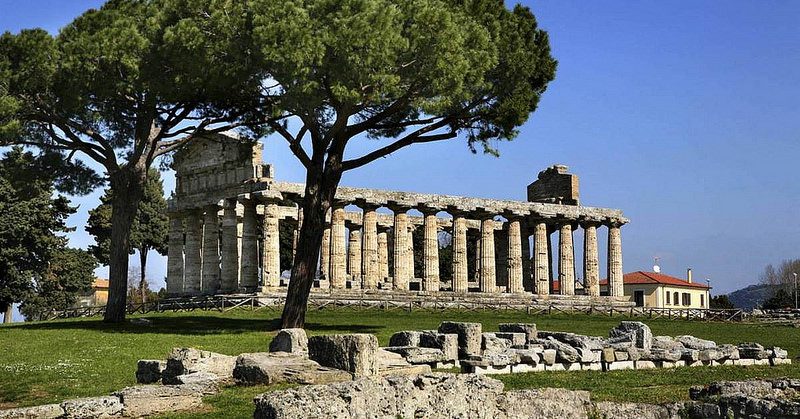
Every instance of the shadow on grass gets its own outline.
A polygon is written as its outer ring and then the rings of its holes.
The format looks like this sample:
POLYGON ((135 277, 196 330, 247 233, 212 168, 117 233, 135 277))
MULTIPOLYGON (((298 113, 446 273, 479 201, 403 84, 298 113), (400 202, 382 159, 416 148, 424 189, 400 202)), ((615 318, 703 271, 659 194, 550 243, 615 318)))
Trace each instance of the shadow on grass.
MULTIPOLYGON (((271 332, 280 330, 280 318, 266 319, 255 319, 229 318, 210 316, 150 316, 145 318, 151 323, 141 324, 127 322, 120 324, 114 324, 104 323, 101 319, 91 320, 78 320, 58 321, 16 325, 12 328, 27 330, 68 330, 73 329, 98 331, 108 333, 161 334, 196 335, 206 335, 224 333, 230 334, 256 332, 271 332)), ((371 325, 350 324, 345 326, 314 323, 307 323, 306 328, 309 332, 346 330, 350 333, 377 333, 382 327, 371 325)))

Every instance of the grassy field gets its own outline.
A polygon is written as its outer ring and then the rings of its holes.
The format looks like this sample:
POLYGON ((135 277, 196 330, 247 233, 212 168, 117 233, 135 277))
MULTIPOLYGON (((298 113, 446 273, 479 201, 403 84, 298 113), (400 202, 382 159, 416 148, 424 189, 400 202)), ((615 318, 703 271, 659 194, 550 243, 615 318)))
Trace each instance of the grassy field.
MULTIPOLYGON (((278 312, 235 310, 228 312, 161 313, 143 316, 153 322, 147 325, 108 326, 97 319, 70 320, 0 326, 0 408, 4 408, 58 402, 68 398, 102 395, 135 383, 135 364, 138 359, 164 359, 172 347, 187 346, 233 355, 245 352, 264 352, 278 327, 278 312)), ((509 388, 554 387, 591 390, 596 400, 662 402, 686 399, 689 386, 717 380, 789 376, 800 379, 800 362, 789 366, 773 367, 711 367, 640 371, 535 373, 498 376, 509 388)), ((534 322, 543 330, 569 331, 589 335, 606 336, 609 329, 625 318, 582 315, 530 316, 523 312, 504 312, 482 311, 412 312, 368 310, 326 309, 309 313, 307 328, 310 334, 356 332, 376 334, 382 346, 396 330, 434 329, 443 320, 473 321, 482 322, 486 331, 496 330, 496 324, 504 322, 534 322)), ((800 329, 769 325, 708 323, 658 319, 645 321, 657 335, 689 334, 723 343, 755 341, 788 349, 791 358, 800 356, 800 329)), ((255 395, 272 389, 264 387, 228 388, 220 394, 209 398, 203 411, 169 417, 243 417, 252 415, 252 399, 255 395)))

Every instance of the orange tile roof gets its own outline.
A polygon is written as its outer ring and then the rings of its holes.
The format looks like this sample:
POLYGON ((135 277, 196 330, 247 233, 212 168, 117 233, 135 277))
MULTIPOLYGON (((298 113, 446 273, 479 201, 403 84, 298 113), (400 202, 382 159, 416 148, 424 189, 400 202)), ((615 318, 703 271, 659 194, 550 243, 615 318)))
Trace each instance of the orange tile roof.
MULTIPOLYGON (((684 280, 660 273, 639 271, 624 274, 623 279, 624 284, 657 284, 691 288, 708 289, 711 288, 705 284, 694 282, 690 283, 684 280)), ((607 279, 601 280, 601 285, 607 285, 607 279)))

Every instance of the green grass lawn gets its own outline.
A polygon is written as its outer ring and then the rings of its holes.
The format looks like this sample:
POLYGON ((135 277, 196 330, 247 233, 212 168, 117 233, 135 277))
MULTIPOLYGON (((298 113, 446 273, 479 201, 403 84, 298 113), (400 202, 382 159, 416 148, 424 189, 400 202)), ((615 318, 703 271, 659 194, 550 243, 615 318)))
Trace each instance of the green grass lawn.
MULTIPOLYGON (((162 313, 143 316, 153 322, 148 325, 107 326, 98 319, 82 319, 0 326, 0 408, 5 408, 58 402, 68 398, 103 395, 134 383, 137 359, 164 359, 172 347, 187 346, 233 355, 245 352, 264 352, 279 325, 277 311, 241 309, 224 313, 214 312, 162 313)), ((662 402, 686 399, 689 386, 717 380, 789 376, 800 379, 800 364, 775 367, 708 367, 659 370, 600 372, 553 372, 494 376, 506 383, 506 388, 553 387, 590 390, 596 400, 662 402)), ((310 311, 306 328, 311 335, 350 332, 373 333, 384 346, 394 331, 433 329, 443 320, 474 321, 483 323, 485 331, 496 330, 496 324, 504 322, 535 322, 541 330, 569 331, 589 335, 606 336, 609 329, 625 318, 582 314, 533 316, 514 311, 443 312, 326 309, 310 311)), ((723 343, 754 341, 787 349, 791 358, 800 356, 800 328, 756 324, 708 323, 658 319, 645 321, 657 335, 689 334, 723 343)), ((208 406, 200 412, 169 417, 243 417, 252 415, 252 399, 255 395, 272 389, 264 387, 240 388, 233 387, 207 399, 208 406)))

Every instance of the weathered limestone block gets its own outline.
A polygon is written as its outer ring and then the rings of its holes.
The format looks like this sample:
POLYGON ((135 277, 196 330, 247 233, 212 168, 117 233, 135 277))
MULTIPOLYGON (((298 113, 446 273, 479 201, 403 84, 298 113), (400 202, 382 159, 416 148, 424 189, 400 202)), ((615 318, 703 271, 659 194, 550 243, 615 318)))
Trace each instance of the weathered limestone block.
POLYGON ((629 359, 634 361, 642 359, 646 360, 651 358, 651 354, 649 350, 645 350, 640 348, 631 347, 627 349, 629 359))
POLYGON ((615 351, 614 356, 615 360, 618 361, 625 361, 629 360, 629 353, 626 351, 615 351))
POLYGON ((322 367, 316 362, 309 359, 303 355, 293 354, 285 352, 276 352, 274 353, 249 353, 239 355, 236 360, 236 365, 233 372, 233 376, 237 383, 245 385, 286 383, 309 384, 321 384, 352 380, 351 374, 342 370, 322 367))
POLYGON ((439 362, 450 361, 442 350, 440 349, 426 347, 406 346, 391 346, 382 348, 387 351, 399 354, 404 357, 406 361, 412 364, 431 364, 439 362))
POLYGON ((400 331, 393 334, 390 338, 389 342, 389 346, 420 346, 420 336, 423 332, 415 331, 400 331))
POLYGON ((557 356, 557 351, 554 349, 545 349, 541 354, 542 360, 545 365, 551 366, 555 364, 557 356))
POLYGON ((63 418, 65 413, 62 407, 58 404, 50 404, 46 405, 43 405, 19 408, 0 410, 0 419, 52 419, 63 418))
POLYGON ((419 337, 419 346, 426 348, 433 348, 441 350, 445 356, 445 361, 453 361, 458 360, 458 335, 452 334, 439 333, 436 331, 423 331, 419 337))
POLYGON ((699 360, 704 362, 715 361, 719 360, 723 358, 723 353, 715 348, 710 348, 708 349, 703 349, 699 351, 698 358, 699 360))
POLYGON ((498 325, 499 332, 512 333, 524 333, 526 336, 526 341, 529 342, 533 341, 537 339, 537 329, 536 324, 532 323, 502 323, 498 325))
POLYGON ((519 362, 523 364, 538 365, 541 361, 541 352, 537 352, 533 350, 529 349, 515 349, 520 361, 519 362))
POLYGON ((380 347, 377 353, 377 359, 380 376, 414 375, 431 373, 431 366, 427 364, 410 364, 402 355, 388 351, 380 347))
POLYGON ((665 349, 678 349, 682 350, 686 348, 681 343, 677 341, 673 338, 669 336, 654 336, 652 346, 655 347, 665 349))
POLYGON ((447 418, 451 417, 474 418, 487 418, 502 417, 497 407, 497 397, 502 394, 503 385, 498 381, 478 375, 446 374, 433 374, 406 377, 377 377, 360 379, 354 382, 340 383, 323 386, 305 386, 293 389, 266 393, 256 397, 254 418, 286 419, 291 418, 326 418, 337 419, 369 417, 381 418, 416 417, 447 418))
POLYGON ((693 336, 687 335, 677 336, 675 339, 676 341, 681 343, 686 348, 698 350, 715 348, 718 345, 713 341, 701 339, 693 336))
POLYGON ((760 360, 769 358, 769 352, 765 350, 763 346, 757 343, 753 342, 749 342, 747 343, 743 343, 738 346, 739 351, 741 358, 747 358, 760 360))
POLYGON ((176 377, 198 372, 209 373, 218 376, 220 380, 228 380, 232 379, 232 375, 236 360, 236 357, 190 348, 174 348, 168 357, 166 367, 162 373, 162 382, 165 384, 182 384, 182 382, 176 381, 176 377))
POLYGON ((551 338, 544 340, 540 340, 545 348, 557 350, 557 361, 562 362, 572 363, 580 361, 580 356, 577 350, 573 347, 569 345, 551 338))
POLYGON ((527 342, 527 335, 524 333, 502 332, 498 332, 494 334, 498 338, 507 340, 511 342, 511 347, 523 347, 527 342))
POLYGON ((281 329, 272 340, 269 347, 269 352, 284 352, 300 354, 308 352, 308 339, 305 330, 300 328, 281 329))
POLYGON ((636 347, 644 349, 650 349, 652 345, 653 337, 651 330, 647 325, 641 322, 629 321, 623 321, 609 332, 610 341, 615 342, 620 342, 629 341, 634 343, 636 347))
POLYGON ((495 333, 490 333, 486 332, 482 334, 482 344, 481 344, 483 351, 501 352, 511 348, 512 344, 511 340, 498 337, 495 333))
POLYGON ((643 360, 638 360, 636 361, 635 362, 635 368, 638 369, 655 369, 656 367, 655 363, 651 361, 643 360))
POLYGON ((651 355, 651 359, 657 361, 668 361, 672 362, 680 360, 683 355, 683 350, 677 348, 673 349, 655 348, 655 347, 650 350, 651 355))
POLYGON ((775 358, 784 359, 788 357, 788 352, 785 350, 778 347, 773 347, 771 349, 773 353, 773 358, 775 358))
POLYGON ((562 389, 545 388, 532 390, 510 391, 502 393, 498 398, 498 406, 500 411, 506 413, 499 417, 515 418, 528 418, 532 417, 553 419, 562 418, 587 418, 586 408, 590 403, 590 393, 585 391, 569 391, 562 389))
POLYGON ((377 358, 378 343, 375 335, 363 334, 349 334, 347 335, 336 335, 316 336, 309 338, 309 358, 323 366, 341 369, 349 372, 356 378, 375 375, 378 371, 377 358))
POLYGON ((156 360, 139 360, 137 363, 136 379, 138 384, 150 384, 155 383, 161 380, 162 372, 166 366, 166 361, 156 360))
POLYGON ((605 365, 606 371, 625 370, 635 369, 635 361, 615 361, 617 362, 610 363, 605 365))
POLYGON ((581 363, 593 363, 600 362, 601 355, 601 351, 593 351, 588 349, 582 348, 576 348, 579 355, 579 359, 581 363))
POLYGON ((454 322, 446 321, 441 323, 438 329, 439 333, 454 334, 458 335, 459 359, 481 354, 482 336, 482 325, 479 323, 454 322))
POLYGON ((180 385, 184 384, 213 385, 221 381, 220 377, 216 374, 208 372, 193 372, 173 377, 175 378, 170 379, 170 384, 180 385))
POLYGON ((119 399, 123 405, 122 415, 130 417, 141 417, 170 412, 193 409, 202 406, 202 396, 214 394, 219 390, 216 386, 209 386, 193 384, 186 385, 151 385, 127 387, 112 394, 119 399))
POLYGON ((68 400, 59 404, 65 413, 63 418, 74 419, 111 417, 120 415, 123 409, 123 405, 118 397, 114 396, 104 396, 100 397, 92 397, 68 400))
POLYGON ((700 351, 693 349, 683 349, 682 352, 681 359, 687 362, 695 362, 699 360, 699 353, 700 351))
POLYGON ((583 348, 591 350, 601 350, 606 344, 602 338, 590 336, 586 336, 573 333, 563 332, 556 332, 540 331, 538 334, 540 338, 547 338, 551 337, 570 346, 583 348))
POLYGON ((606 363, 610 363, 615 361, 616 359, 615 352, 614 348, 608 347, 602 349, 601 356, 601 361, 606 363))
POLYGON ((676 413, 671 411, 666 406, 640 403, 628 403, 600 402, 595 405, 594 413, 596 414, 596 417, 607 418, 626 418, 649 419, 659 419, 679 417, 676 413))

